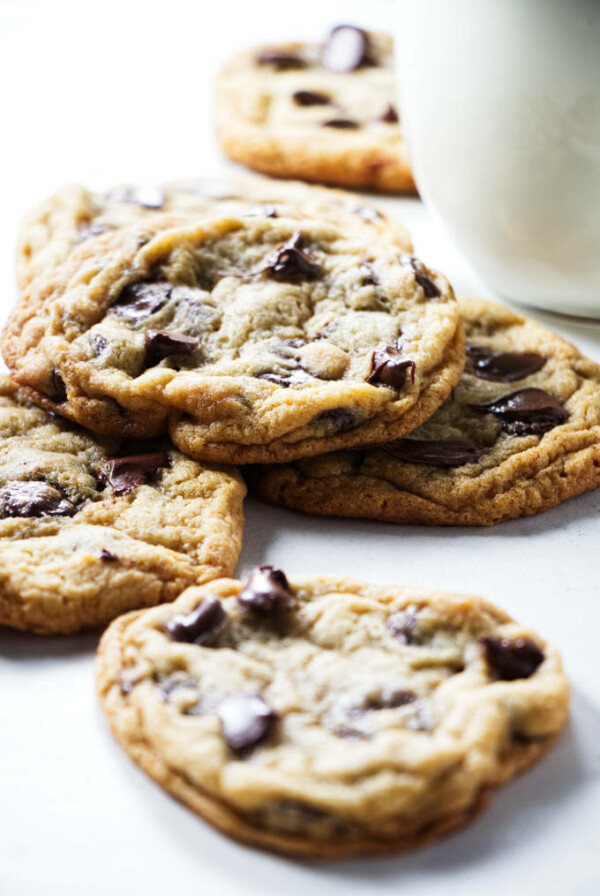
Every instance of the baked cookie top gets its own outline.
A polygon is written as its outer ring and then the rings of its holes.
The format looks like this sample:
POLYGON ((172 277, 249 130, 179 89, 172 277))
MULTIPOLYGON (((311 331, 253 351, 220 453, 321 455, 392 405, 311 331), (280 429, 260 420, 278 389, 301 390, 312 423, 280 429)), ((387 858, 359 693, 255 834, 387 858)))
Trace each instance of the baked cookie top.
POLYGON ((159 185, 121 185, 103 193, 95 193, 79 185, 66 185, 24 216, 19 232, 17 244, 17 282, 23 290, 32 279, 65 260, 72 249, 94 236, 138 224, 146 218, 162 213, 207 217, 231 215, 236 216, 302 216, 323 218, 352 231, 364 232, 369 240, 375 231, 383 238, 395 241, 405 253, 413 251, 408 230, 398 222, 390 219, 368 200, 347 192, 295 182, 283 182, 256 176, 222 179, 209 178, 180 181, 159 185))
POLYGON ((339 452, 280 468, 256 471, 255 489, 268 500, 310 512, 414 523, 483 525, 543 511, 572 496, 600 485, 600 367, 580 354, 577 349, 542 326, 495 303, 470 298, 459 300, 467 338, 467 361, 462 378, 442 407, 408 437, 362 452, 339 452))
POLYGON ((291 458, 408 432, 436 409, 458 379, 465 355, 458 307, 448 281, 390 243, 344 231, 323 220, 257 217, 218 219, 194 224, 164 215, 134 227, 91 239, 70 254, 65 263, 32 283, 13 311, 3 335, 3 354, 17 381, 34 389, 35 400, 100 432, 152 437, 164 431, 170 414, 173 440, 186 452, 205 459, 245 462, 291 458))
POLYGON ((201 465, 164 445, 126 446, 113 439, 99 439, 29 403, 23 392, 4 375, 0 380, 0 624, 42 632, 70 632, 105 623, 121 612, 173 598, 188 585, 232 573, 240 549, 243 524, 242 505, 245 489, 236 470, 201 465))
POLYGON ((356 187, 374 188, 392 192, 415 190, 397 109, 392 37, 343 24, 334 29, 324 43, 291 43, 259 47, 239 53, 222 69, 217 80, 215 110, 218 137, 226 154, 238 161, 264 173, 356 187))
POLYGON ((392 851, 417 846, 471 818, 487 793, 541 757, 566 722, 569 690, 555 649, 481 598, 402 587, 378 587, 343 578, 317 577, 288 581, 280 570, 259 566, 245 583, 226 579, 184 592, 174 604, 121 617, 107 630, 100 645, 97 668, 98 692, 116 738, 148 773, 225 833, 255 845, 289 853, 329 856, 392 851))

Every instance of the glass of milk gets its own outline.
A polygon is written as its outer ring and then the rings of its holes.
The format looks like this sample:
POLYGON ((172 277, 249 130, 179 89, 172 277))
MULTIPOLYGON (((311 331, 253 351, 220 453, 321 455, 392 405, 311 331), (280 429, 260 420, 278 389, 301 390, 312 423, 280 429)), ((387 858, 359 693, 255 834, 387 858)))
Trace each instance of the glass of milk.
POLYGON ((569 314, 600 318, 600 0, 399 0, 396 35, 402 117, 418 187, 424 200, 439 214, 453 238, 489 286, 506 298, 569 314))

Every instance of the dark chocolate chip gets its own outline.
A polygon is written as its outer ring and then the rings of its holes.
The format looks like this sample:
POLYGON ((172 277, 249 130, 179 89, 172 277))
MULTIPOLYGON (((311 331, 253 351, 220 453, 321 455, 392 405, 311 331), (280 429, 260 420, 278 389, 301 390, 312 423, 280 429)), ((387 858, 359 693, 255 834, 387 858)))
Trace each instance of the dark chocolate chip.
POLYGON ((234 752, 243 753, 248 751, 267 738, 272 731, 278 716, 258 694, 237 694, 224 699, 219 705, 217 712, 221 720, 223 734, 228 745, 234 752))
POLYGON ((404 386, 406 380, 407 372, 410 371, 411 382, 414 383, 416 366, 414 361, 407 357, 401 350, 394 346, 388 345, 375 351, 372 358, 371 372, 367 378, 368 383, 374 385, 384 385, 399 390, 404 386))
POLYGON ((63 403, 67 398, 67 390, 64 381, 54 366, 51 373, 51 399, 57 403, 63 403))
POLYGON ((255 217, 276 218, 279 216, 275 206, 267 204, 257 204, 249 208, 243 213, 242 217, 255 217))
POLYGON ((485 453, 485 449, 480 448, 468 439, 422 440, 409 438, 397 440, 377 446, 391 455, 403 461, 442 468, 454 468, 479 461, 485 453))
POLYGON ((326 105, 330 103, 330 98, 327 94, 303 90, 298 90, 293 95, 293 99, 296 104, 302 106, 326 105))
POLYGON ((103 353, 108 347, 108 342, 104 336, 100 335, 95 335, 90 339, 90 343, 95 356, 97 357, 103 353))
POLYGON ((300 368, 298 368, 283 375, 272 373, 265 373, 257 374, 256 378, 264 380, 280 386, 284 388, 302 384, 315 378, 310 375, 300 368))
POLYGON ((369 286, 367 285, 375 286, 379 285, 379 281, 371 263, 367 261, 362 261, 359 267, 359 272, 362 276, 360 282, 360 286, 369 286))
POLYGON ((484 655, 489 671, 495 679, 511 681, 516 679, 529 678, 537 669, 545 659, 544 653, 532 640, 525 638, 512 640, 487 636, 482 636, 481 643, 484 655))
POLYGON ((2 517, 20 518, 37 517, 73 516, 77 511, 75 504, 65 497, 61 490, 43 481, 16 481, 0 489, 0 505, 2 517))
POLYGON ((337 432, 345 432, 354 429, 358 423, 357 417, 355 412, 351 410, 343 408, 334 408, 318 413, 311 421, 311 425, 328 424, 337 432))
POLYGON ((211 595, 202 600, 196 608, 186 615, 178 614, 171 618, 165 626, 165 630, 174 641, 189 643, 205 646, 211 646, 226 622, 227 615, 220 601, 211 595))
POLYGON ((353 71, 363 65, 373 61, 369 53, 369 42, 367 33, 363 30, 349 25, 339 25, 332 30, 322 50, 321 59, 323 66, 331 71, 342 73, 353 71))
POLYGON ((415 702, 418 698, 414 692, 402 689, 397 691, 384 689, 379 694, 371 694, 367 696, 362 704, 362 710, 367 711, 398 708, 415 702))
POLYGON ((473 371, 478 378, 491 381, 512 382, 522 379, 538 371, 545 365, 547 358, 537 353, 529 352, 508 352, 502 353, 494 352, 489 349, 472 345, 467 345, 467 354, 473 365, 473 371))
POLYGON ((145 342, 148 359, 152 361, 159 361, 171 356, 189 355, 198 347, 199 341, 197 338, 164 331, 148 330, 145 335, 145 342))
POLYGON ((149 477, 163 467, 167 466, 169 459, 167 454, 163 452, 154 452, 117 458, 107 462, 108 482, 112 487, 115 495, 122 495, 127 494, 148 481, 149 477))
POLYGON ((395 107, 391 104, 389 104, 384 112, 380 117, 380 120, 386 123, 398 123, 399 119, 398 113, 395 107))
POLYGON ((261 65, 271 65, 278 71, 283 71, 306 68, 307 61, 301 55, 289 52, 286 52, 274 49, 265 49, 258 53, 256 57, 256 62, 261 65))
POLYGON ((386 621, 386 626, 396 640, 403 644, 410 645, 414 643, 414 633, 417 613, 413 608, 408 610, 396 611, 389 616, 386 621))
POLYGON ((334 118, 323 122, 322 126, 326 127, 330 127, 340 129, 356 129, 360 127, 360 124, 354 120, 350 119, 342 118, 334 118))
POLYGON ((172 287, 169 282, 158 282, 156 283, 134 283, 125 287, 112 307, 121 316, 134 321, 145 318, 162 308, 171 295, 172 287))
POLYGON ((532 387, 520 390, 487 403, 470 405, 473 409, 490 413, 498 418, 503 430, 513 435, 542 434, 567 420, 569 415, 557 399, 544 390, 532 387))
POLYGON ((288 281, 295 282, 303 280, 310 280, 318 278, 322 272, 319 264, 313 260, 312 253, 303 248, 303 238, 300 232, 295 232, 289 240, 280 246, 261 270, 273 279, 280 281, 288 281))
POLYGON ((426 298, 436 298, 441 296, 441 291, 433 281, 429 275, 424 265, 416 256, 406 255, 400 256, 400 262, 402 266, 410 268, 413 272, 417 283, 422 288, 426 298))
POLYGON ((100 554, 100 561, 107 563, 113 563, 118 562, 119 559, 117 555, 112 552, 108 550, 103 548, 100 554))
POLYGON ((289 611, 297 604, 284 572, 270 565, 264 565, 254 568, 237 599, 241 606, 262 615, 269 616, 280 615, 289 611))

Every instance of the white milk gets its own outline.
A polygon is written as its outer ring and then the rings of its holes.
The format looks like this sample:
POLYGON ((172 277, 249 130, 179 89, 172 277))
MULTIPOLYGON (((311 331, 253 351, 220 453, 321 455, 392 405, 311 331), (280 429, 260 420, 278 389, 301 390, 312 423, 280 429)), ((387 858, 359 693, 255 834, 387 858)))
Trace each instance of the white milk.
POLYGON ((407 133, 416 178, 422 197, 438 212, 453 237, 489 285, 508 298, 568 313, 600 317, 600 0, 398 0, 397 41, 403 122, 407 133))

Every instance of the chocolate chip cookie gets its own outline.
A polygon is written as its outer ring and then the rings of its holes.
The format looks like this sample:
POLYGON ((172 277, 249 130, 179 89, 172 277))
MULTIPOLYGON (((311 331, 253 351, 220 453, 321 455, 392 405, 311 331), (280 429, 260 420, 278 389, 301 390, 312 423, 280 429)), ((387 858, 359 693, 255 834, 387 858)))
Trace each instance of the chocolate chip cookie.
POLYGON ((234 160, 263 173, 359 188, 370 188, 393 193, 415 190, 396 102, 393 59, 393 42, 390 36, 344 25, 334 29, 324 44, 289 43, 277 46, 267 46, 240 53, 223 68, 217 80, 215 109, 218 138, 225 153, 234 160))
POLYGON ((315 514, 371 518, 390 522, 447 525, 490 525, 506 519, 536 514, 600 484, 600 367, 550 331, 500 305, 477 299, 460 299, 467 339, 467 362, 460 383, 439 410, 407 438, 385 443, 366 451, 334 453, 295 464, 253 471, 253 487, 263 499, 315 514))
POLYGON ((163 445, 126 446, 109 439, 100 440, 29 403, 22 391, 4 375, 0 379, 0 624, 42 633, 70 633, 106 623, 124 611, 173 599, 187 586, 232 573, 240 548, 243 525, 242 504, 245 490, 238 473, 232 469, 204 466, 163 445))
POLYGON ((398 222, 390 219, 377 207, 350 193, 296 182, 284 182, 256 176, 232 179, 200 179, 174 182, 161 185, 130 185, 116 187, 105 193, 95 193, 75 184, 62 187, 49 198, 26 214, 19 232, 17 247, 17 282, 22 290, 37 276, 65 260, 72 249, 94 236, 138 224, 145 219, 159 213, 186 215, 195 217, 234 216, 301 216, 322 218, 371 240, 375 231, 380 238, 395 241, 403 252, 412 252, 409 232, 398 222))
POLYGON ((11 314, 2 339, 4 357, 16 380, 30 388, 33 400, 100 433, 152 438, 169 429, 177 447, 196 458, 239 463, 281 461, 405 434, 434 412, 458 380, 464 361, 464 336, 457 303, 447 280, 392 244, 373 237, 370 242, 323 220, 263 217, 225 218, 198 223, 163 215, 130 228, 91 238, 72 252, 64 263, 32 283, 11 314))
POLYGON ((393 852, 418 847, 471 820, 494 789, 534 763, 548 750, 568 718, 568 688, 557 651, 496 607, 476 597, 398 587, 378 587, 342 578, 318 577, 289 581, 281 570, 259 566, 245 583, 226 579, 188 589, 171 605, 129 614, 113 622, 101 641, 97 665, 98 691, 114 735, 132 758, 154 779, 222 832, 254 846, 291 854, 329 858, 360 854, 393 852))

